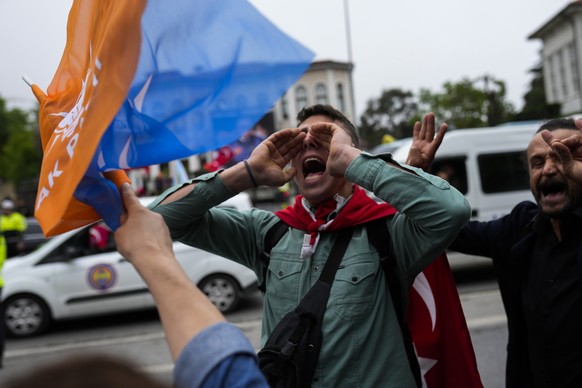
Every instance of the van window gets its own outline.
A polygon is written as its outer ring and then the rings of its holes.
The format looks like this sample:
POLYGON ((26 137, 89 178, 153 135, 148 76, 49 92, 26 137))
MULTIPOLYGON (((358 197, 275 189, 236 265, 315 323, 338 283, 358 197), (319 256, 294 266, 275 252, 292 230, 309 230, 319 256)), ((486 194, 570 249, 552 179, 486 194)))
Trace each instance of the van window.
POLYGON ((466 165, 466 157, 462 156, 463 157, 440 158, 434 161, 429 170, 431 174, 438 176, 446 180, 462 194, 466 194, 468 190, 468 183, 466 165))
POLYGON ((489 194, 516 191, 529 190, 529 174, 524 159, 524 155, 523 151, 515 151, 511 152, 486 154, 479 155, 477 158, 480 177, 483 192, 489 194))

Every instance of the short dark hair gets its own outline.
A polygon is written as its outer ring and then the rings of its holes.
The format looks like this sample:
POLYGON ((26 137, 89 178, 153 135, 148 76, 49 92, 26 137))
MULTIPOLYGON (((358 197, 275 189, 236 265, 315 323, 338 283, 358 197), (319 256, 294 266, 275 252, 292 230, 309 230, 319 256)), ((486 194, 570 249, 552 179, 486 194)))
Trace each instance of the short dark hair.
POLYGON ((77 356, 70 356, 54 363, 43 366, 27 374, 15 378, 5 386, 12 388, 36 388, 45 387, 56 381, 61 388, 87 387, 92 388, 106 387, 117 388, 165 388, 164 384, 137 368, 132 362, 113 356, 98 354, 89 354, 77 356))
POLYGON ((563 129, 570 130, 580 130, 576 126, 574 119, 570 118, 559 118, 557 119, 552 119, 547 121, 542 124, 536 133, 538 133, 544 130, 548 130, 551 131, 563 129))
POLYGON ((357 130, 353 124, 338 110, 329 105, 317 104, 302 109, 297 115, 297 123, 299 125, 311 116, 322 115, 328 117, 338 123, 350 136, 355 147, 359 148, 360 144, 357 130))

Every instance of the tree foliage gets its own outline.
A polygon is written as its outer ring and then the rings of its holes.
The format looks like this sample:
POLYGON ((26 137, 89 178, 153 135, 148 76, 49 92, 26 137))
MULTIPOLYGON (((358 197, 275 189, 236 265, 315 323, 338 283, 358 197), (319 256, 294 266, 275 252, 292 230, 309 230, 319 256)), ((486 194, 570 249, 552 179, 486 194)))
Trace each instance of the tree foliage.
POLYGON ((543 74, 543 67, 541 63, 530 69, 530 72, 533 76, 529 89, 524 96, 524 105, 521 110, 516 116, 516 120, 542 120, 560 117, 560 104, 549 104, 546 102, 544 81, 543 74))
POLYGON ((0 167, 0 180, 8 182, 17 183, 29 178, 33 178, 39 176, 42 157, 38 143, 38 138, 36 134, 35 126, 30 118, 30 114, 19 109, 8 109, 5 100, 0 97, 0 167))
POLYGON ((421 120, 425 113, 434 112, 438 122, 445 122, 452 128, 473 128, 497 125, 501 123, 514 120, 514 106, 507 101, 505 82, 486 75, 474 79, 464 78, 456 82, 449 81, 443 84, 442 91, 434 92, 427 89, 421 89, 417 98, 412 92, 396 88, 384 90, 378 99, 370 99, 365 110, 360 119, 360 135, 364 146, 372 147, 382 142, 382 138, 386 135, 391 135, 396 139, 411 136, 414 122, 421 120))
POLYGON ((370 99, 367 104, 367 107, 360 119, 360 135, 362 142, 370 147, 381 143, 384 135, 391 135, 397 138, 407 137, 412 135, 413 122, 411 119, 418 116, 418 107, 412 92, 396 88, 392 89, 384 90, 378 99, 370 99))
POLYGON ((513 119, 514 106, 506 100, 506 87, 504 82, 486 75, 475 79, 464 78, 457 82, 444 82, 443 91, 434 93, 427 89, 421 89, 419 98, 421 107, 426 111, 433 111, 438 119, 447 122, 452 128, 471 128, 493 126, 513 119))

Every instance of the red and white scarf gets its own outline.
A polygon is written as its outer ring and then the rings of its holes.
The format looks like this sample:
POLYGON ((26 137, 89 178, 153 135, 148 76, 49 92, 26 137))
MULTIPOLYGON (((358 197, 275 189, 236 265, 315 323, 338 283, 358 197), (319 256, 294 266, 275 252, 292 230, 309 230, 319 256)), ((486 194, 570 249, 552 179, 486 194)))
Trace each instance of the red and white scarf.
POLYGON ((314 252, 322 232, 331 232, 358 225, 397 213, 396 209, 386 202, 378 202, 369 196, 367 192, 355 184, 352 195, 347 199, 337 196, 319 205, 314 212, 310 209, 309 205, 302 195, 297 196, 294 206, 286 208, 275 213, 279 218, 291 227, 307 232, 304 239, 301 255, 302 259, 311 256, 314 252), (331 217, 329 215, 336 213, 331 217))

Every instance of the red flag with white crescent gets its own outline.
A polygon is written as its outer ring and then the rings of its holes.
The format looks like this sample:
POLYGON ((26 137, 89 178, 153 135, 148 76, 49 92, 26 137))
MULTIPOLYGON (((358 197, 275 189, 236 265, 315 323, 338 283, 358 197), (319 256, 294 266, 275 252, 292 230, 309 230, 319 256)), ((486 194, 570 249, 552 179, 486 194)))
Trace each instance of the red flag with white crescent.
POLYGON ((462 307, 446 254, 442 253, 436 260, 417 276, 410 291, 407 321, 410 331, 421 370, 423 387, 434 388, 445 388, 449 387, 462 388, 483 387, 480 377, 472 344, 462 307))

